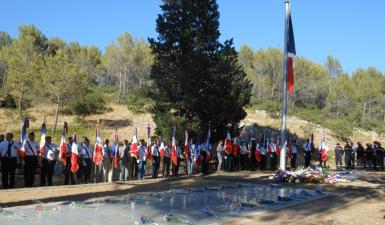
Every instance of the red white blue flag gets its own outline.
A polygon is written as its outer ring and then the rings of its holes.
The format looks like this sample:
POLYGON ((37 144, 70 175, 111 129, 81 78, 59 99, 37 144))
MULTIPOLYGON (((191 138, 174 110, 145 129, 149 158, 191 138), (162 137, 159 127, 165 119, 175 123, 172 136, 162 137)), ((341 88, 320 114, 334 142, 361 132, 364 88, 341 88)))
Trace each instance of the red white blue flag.
POLYGON ((289 13, 288 18, 289 22, 288 33, 288 37, 286 46, 287 48, 287 55, 288 53, 287 60, 287 84, 288 92, 293 95, 294 87, 294 73, 295 57, 296 53, 294 35, 293 28, 292 24, 291 13, 289 13))

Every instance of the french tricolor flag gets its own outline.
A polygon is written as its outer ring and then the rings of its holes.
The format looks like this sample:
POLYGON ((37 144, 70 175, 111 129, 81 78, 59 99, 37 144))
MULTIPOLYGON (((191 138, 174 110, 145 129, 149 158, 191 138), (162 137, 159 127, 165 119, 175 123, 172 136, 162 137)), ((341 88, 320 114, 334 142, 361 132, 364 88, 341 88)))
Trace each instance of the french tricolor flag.
POLYGON ((136 158, 137 160, 138 156, 138 142, 137 133, 137 129, 135 126, 134 131, 133 140, 132 142, 130 152, 131 150, 131 156, 136 158))
POLYGON ((286 60, 287 66, 287 88, 289 93, 293 95, 294 87, 294 73, 295 57, 296 53, 294 35, 292 23, 291 14, 290 12, 288 16, 289 22, 287 44, 287 62, 286 60))
POLYGON ((79 168, 78 161, 78 148, 76 136, 76 133, 74 133, 73 138, 73 142, 71 148, 71 170, 74 174, 79 168))
POLYGON ((99 128, 97 126, 96 131, 96 136, 95 149, 93 157, 93 161, 94 161, 96 165, 98 165, 102 162, 103 158, 103 147, 102 140, 101 140, 99 128))
POLYGON ((27 139, 27 130, 29 127, 29 119, 25 118, 24 121, 22 128, 21 135, 21 141, 20 139, 22 146, 21 144, 21 148, 19 150, 19 154, 21 158, 25 157, 26 154, 25 151, 24 147, 26 143, 27 139))

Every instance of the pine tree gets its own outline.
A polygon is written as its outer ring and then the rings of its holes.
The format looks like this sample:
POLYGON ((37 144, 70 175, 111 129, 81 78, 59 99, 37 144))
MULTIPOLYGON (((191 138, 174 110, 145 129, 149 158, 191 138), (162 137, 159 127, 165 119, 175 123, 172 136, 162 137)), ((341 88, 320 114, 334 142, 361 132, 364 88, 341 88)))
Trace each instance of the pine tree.
POLYGON ((247 115, 243 108, 250 101, 251 85, 237 60, 238 56, 236 51, 232 45, 232 40, 220 44, 219 19, 218 5, 215 0, 163 0, 161 7, 163 13, 158 16, 156 29, 158 33, 157 39, 149 39, 155 59, 151 73, 156 89, 156 104, 154 108, 154 119, 160 129, 158 132, 168 135, 170 129, 166 127, 160 127, 168 122, 176 122, 199 131, 205 133, 210 121, 212 130, 217 132, 219 138, 224 135, 226 123, 236 124, 247 115))

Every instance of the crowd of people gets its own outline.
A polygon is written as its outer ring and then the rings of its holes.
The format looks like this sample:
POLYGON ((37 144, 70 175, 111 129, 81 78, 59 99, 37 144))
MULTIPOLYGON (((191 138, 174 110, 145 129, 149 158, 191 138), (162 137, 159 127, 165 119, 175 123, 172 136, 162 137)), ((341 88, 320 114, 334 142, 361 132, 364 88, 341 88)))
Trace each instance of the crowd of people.
MULTIPOLYGON (((63 184, 71 184, 120 181, 126 181, 148 177, 156 178, 161 177, 167 178, 171 176, 178 177, 182 168, 185 174, 190 176, 196 173, 208 174, 210 172, 229 172, 243 170, 277 170, 279 163, 281 151, 277 138, 253 138, 231 137, 229 132, 227 138, 218 142, 215 151, 210 143, 210 130, 205 141, 201 142, 199 138, 191 139, 186 138, 184 146, 179 145, 174 133, 171 144, 157 138, 148 136, 147 143, 142 139, 138 141, 135 133, 131 142, 127 138, 120 142, 117 134, 111 144, 108 138, 101 142, 98 130, 97 131, 96 145, 91 145, 89 139, 85 137, 78 143, 75 135, 67 138, 63 135, 60 145, 52 144, 52 137, 43 135, 39 143, 35 139, 35 133, 31 131, 23 141, 15 141, 13 133, 8 133, 4 136, 0 134, 0 147, 2 182, 3 188, 15 188, 15 170, 23 171, 25 187, 35 187, 35 176, 39 171, 41 187, 53 185, 54 174, 65 178, 63 184)), ((384 158, 385 154, 380 142, 375 142, 364 147, 360 141, 355 145, 349 141, 343 146, 338 142, 334 149, 336 168, 354 169, 356 167, 366 169, 383 170, 385 162, 384 158)), ((296 139, 291 139, 285 148, 286 154, 286 163, 293 171, 298 167, 299 161, 304 162, 303 167, 311 167, 311 160, 317 158, 320 166, 325 167, 329 150, 324 139, 317 148, 309 138, 302 146, 298 145, 296 139)))

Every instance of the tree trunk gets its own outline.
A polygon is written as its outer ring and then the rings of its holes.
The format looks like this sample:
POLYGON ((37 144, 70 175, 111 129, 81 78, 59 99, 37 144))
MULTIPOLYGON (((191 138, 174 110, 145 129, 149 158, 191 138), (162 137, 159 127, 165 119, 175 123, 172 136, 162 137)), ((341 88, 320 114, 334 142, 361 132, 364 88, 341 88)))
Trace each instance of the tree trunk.
POLYGON ((122 74, 120 71, 119 78, 119 90, 118 99, 118 103, 121 103, 122 89, 122 74))
POLYGON ((20 94, 18 104, 19 116, 21 121, 23 121, 23 114, 22 109, 23 111, 23 107, 22 103, 24 98, 24 94, 25 90, 24 91, 24 86, 22 86, 20 92, 20 94))
POLYGON ((362 115, 362 123, 366 122, 365 121, 365 115, 366 107, 366 103, 364 103, 362 115))
POLYGON ((60 97, 58 94, 57 99, 55 113, 55 121, 53 129, 53 132, 55 132, 57 127, 58 119, 59 109, 60 97))

